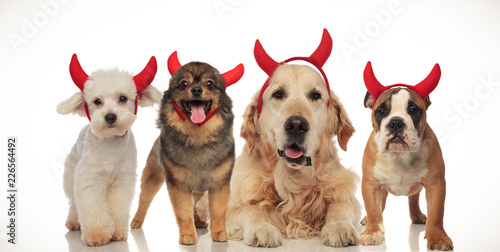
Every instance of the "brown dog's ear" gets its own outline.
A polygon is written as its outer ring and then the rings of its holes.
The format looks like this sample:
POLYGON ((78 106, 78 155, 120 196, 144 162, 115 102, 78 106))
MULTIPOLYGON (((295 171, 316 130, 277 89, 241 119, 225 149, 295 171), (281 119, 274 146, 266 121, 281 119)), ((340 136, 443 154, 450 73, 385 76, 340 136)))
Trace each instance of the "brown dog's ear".
POLYGON ((245 110, 243 117, 244 120, 241 128, 240 135, 241 137, 245 139, 249 150, 250 152, 254 147, 257 137, 256 123, 258 118, 257 109, 258 95, 257 95, 252 98, 252 102, 249 104, 245 110))
POLYGON ((427 96, 424 100, 426 108, 427 110, 430 105, 431 105, 430 96, 427 96))
POLYGON ((346 111, 336 95, 331 91, 329 114, 333 113, 332 118, 336 116, 337 120, 336 130, 334 130, 337 136, 337 140, 340 147, 345 151, 347 150, 347 144, 349 140, 355 131, 355 129, 352 124, 348 116, 346 111))
POLYGON ((57 107, 57 112, 61 114, 77 114, 83 117, 86 117, 85 108, 85 101, 83 92, 77 92, 68 99, 60 103, 57 107))
POLYGON ((368 108, 372 109, 374 101, 374 99, 371 94, 367 91, 367 92, 364 99, 364 105, 367 109, 368 108))

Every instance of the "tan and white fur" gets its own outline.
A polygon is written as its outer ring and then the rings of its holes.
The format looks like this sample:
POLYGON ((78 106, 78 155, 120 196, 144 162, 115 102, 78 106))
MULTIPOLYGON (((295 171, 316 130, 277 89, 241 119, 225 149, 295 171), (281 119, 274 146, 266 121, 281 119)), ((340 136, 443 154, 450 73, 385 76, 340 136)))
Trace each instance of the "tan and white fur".
POLYGON ((231 182, 231 193, 226 225, 231 239, 241 240, 249 246, 272 247, 282 246, 283 238, 296 239, 320 238, 324 245, 339 247, 356 244, 358 237, 358 222, 360 218, 360 205, 354 195, 360 178, 354 173, 341 165, 333 139, 335 135, 341 148, 346 150, 347 143, 354 130, 343 106, 333 91, 326 89, 324 81, 319 73, 310 67, 302 65, 283 64, 276 69, 264 94, 261 115, 257 111, 258 92, 245 110, 241 134, 246 141, 243 152, 236 160, 231 182), (299 118, 308 127, 299 146, 304 155, 297 159, 279 156, 276 150, 285 150, 292 141, 284 126, 292 118, 299 118), (304 157, 310 157, 312 165, 308 166, 304 157), (329 92, 331 97, 327 107, 329 92))
POLYGON ((66 223, 66 227, 70 230, 82 230, 82 239, 87 246, 99 246, 107 244, 112 240, 119 241, 126 241, 128 234, 128 223, 130 212, 130 207, 134 192, 136 178, 137 154, 135 142, 131 127, 136 118, 134 113, 136 97, 140 107, 149 106, 160 102, 161 94, 154 86, 149 86, 137 96, 137 91, 131 74, 123 71, 113 70, 98 70, 92 73, 85 85, 83 92, 79 92, 61 103, 57 108, 58 113, 63 114, 74 113, 85 117, 85 103, 87 103, 92 121, 82 129, 74 146, 66 159, 63 179, 64 191, 69 200, 69 211, 66 223))
POLYGON ((372 96, 368 92, 365 98, 365 106, 372 109, 372 123, 374 128, 370 136, 364 152, 363 163, 362 193, 367 214, 361 223, 367 225, 360 237, 359 242, 363 245, 377 245, 382 243, 385 230, 382 217, 388 192, 398 196, 409 196, 410 217, 413 223, 420 224, 426 224, 426 236, 428 249, 453 250, 453 243, 444 230, 443 226, 444 204, 446 188, 445 175, 445 168, 441 150, 436 136, 426 121, 426 111, 431 102, 428 97, 422 99, 415 91, 405 88, 392 88, 385 91, 378 97, 375 104, 372 96), (425 187, 427 202, 427 216, 421 212, 419 205, 419 193, 425 187))

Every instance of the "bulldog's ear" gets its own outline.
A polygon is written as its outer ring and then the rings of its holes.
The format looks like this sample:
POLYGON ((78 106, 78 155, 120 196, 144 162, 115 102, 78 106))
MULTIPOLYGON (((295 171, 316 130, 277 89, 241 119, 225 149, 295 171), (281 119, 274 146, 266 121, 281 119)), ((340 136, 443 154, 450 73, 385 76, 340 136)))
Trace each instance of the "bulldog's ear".
POLYGON ((83 117, 86 117, 85 108, 85 101, 83 92, 77 92, 68 99, 60 103, 57 107, 57 112, 61 114, 77 114, 83 117))
POLYGON ((372 109, 374 101, 374 99, 371 94, 367 91, 367 92, 364 99, 364 105, 367 109, 368 108, 372 109))
POLYGON ((431 105, 430 96, 427 96, 424 100, 426 108, 427 110, 430 105, 431 105))
POLYGON ((349 140, 355 131, 355 129, 352 124, 343 105, 340 102, 337 96, 331 91, 330 101, 329 114, 335 114, 330 117, 332 118, 336 116, 337 118, 337 122, 335 126, 334 131, 336 133, 339 146, 345 151, 347 150, 347 144, 349 140))
POLYGON ((258 118, 258 94, 252 98, 252 102, 246 107, 243 117, 244 121, 241 127, 240 136, 245 139, 248 147, 248 151, 251 152, 254 148, 258 133, 257 134, 256 126, 258 118))

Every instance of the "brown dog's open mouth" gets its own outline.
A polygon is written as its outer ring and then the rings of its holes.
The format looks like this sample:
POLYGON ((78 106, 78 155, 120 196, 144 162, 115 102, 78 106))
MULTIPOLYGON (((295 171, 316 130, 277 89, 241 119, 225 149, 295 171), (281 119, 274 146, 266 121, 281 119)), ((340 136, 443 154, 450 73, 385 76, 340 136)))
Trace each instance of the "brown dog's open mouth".
POLYGON ((188 111, 190 120, 194 123, 202 123, 205 119, 211 108, 212 102, 211 100, 207 101, 199 100, 184 101, 183 99, 182 103, 186 110, 188 111))
POLYGON ((298 165, 302 165, 303 162, 306 161, 306 166, 310 166, 312 165, 311 158, 304 155, 304 151, 298 144, 294 143, 285 148, 285 150, 279 150, 278 148, 278 153, 280 157, 284 157, 288 162, 293 163, 298 165))

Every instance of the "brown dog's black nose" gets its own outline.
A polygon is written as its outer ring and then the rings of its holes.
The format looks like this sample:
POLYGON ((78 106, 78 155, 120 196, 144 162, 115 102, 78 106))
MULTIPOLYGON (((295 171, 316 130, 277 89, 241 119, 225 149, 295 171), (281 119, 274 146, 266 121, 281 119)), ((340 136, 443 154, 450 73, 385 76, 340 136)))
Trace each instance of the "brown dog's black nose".
POLYGON ((398 132, 396 133, 402 132, 405 127, 406 126, 404 122, 401 118, 397 117, 392 119, 391 119, 387 126, 390 132, 394 133, 398 132))
POLYGON ((286 129, 287 134, 294 136, 305 134, 308 130, 309 129, 309 125, 306 119, 300 116, 290 116, 286 121, 284 125, 285 131, 286 129))
POLYGON ((105 121, 109 124, 114 124, 112 123, 116 122, 117 116, 114 114, 108 114, 106 115, 105 116, 105 121))
POLYGON ((200 96, 203 92, 203 89, 200 87, 193 87, 191 90, 192 95, 196 97, 200 96))

